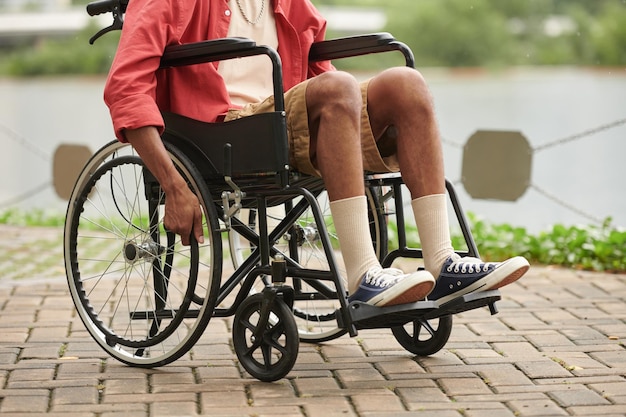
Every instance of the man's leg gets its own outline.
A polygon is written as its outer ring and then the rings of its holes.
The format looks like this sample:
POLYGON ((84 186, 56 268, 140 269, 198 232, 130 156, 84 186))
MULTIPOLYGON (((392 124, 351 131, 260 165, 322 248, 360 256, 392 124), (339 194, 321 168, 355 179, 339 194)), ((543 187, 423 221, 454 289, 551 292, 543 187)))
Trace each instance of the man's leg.
POLYGON ((411 194, 413 209, 423 251, 425 268, 438 278, 438 284, 430 297, 445 301, 469 292, 501 287, 519 279, 528 269, 528 262, 523 258, 517 257, 499 264, 493 263, 485 264, 476 259, 460 259, 455 256, 450 240, 442 149, 431 96, 425 81, 417 71, 407 68, 393 68, 382 73, 370 81, 368 92, 368 112, 374 137, 379 138, 385 134, 395 136, 397 147, 397 157, 403 179, 411 194))
POLYGON ((368 109, 372 130, 375 138, 381 137, 384 133, 395 137, 397 145, 397 157, 403 179, 410 192, 423 251, 426 269, 437 277, 444 262, 453 252, 450 238, 445 191, 445 182, 442 150, 431 96, 424 80, 417 71, 407 68, 395 68, 382 73, 370 81, 368 92, 368 109))
POLYGON ((346 269, 350 294, 369 300, 374 304, 389 305, 416 301, 426 296, 433 289, 434 282, 431 274, 425 273, 401 274, 396 270, 382 271, 373 249, 369 232, 366 200, 364 195, 363 168, 360 135, 360 127, 362 100, 359 85, 351 75, 341 72, 333 72, 321 75, 309 81, 306 93, 306 101, 311 141, 311 159, 322 174, 330 201, 331 210, 341 247, 346 269))

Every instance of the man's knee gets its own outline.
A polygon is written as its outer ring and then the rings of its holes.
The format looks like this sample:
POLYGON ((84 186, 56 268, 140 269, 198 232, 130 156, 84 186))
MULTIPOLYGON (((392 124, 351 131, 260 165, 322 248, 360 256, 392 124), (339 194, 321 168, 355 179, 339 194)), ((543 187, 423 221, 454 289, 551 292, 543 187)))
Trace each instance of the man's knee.
POLYGON ((345 72, 337 71, 323 73, 312 80, 307 88, 307 107, 314 112, 326 113, 331 115, 349 113, 359 114, 362 105, 362 101, 360 87, 357 81, 352 75, 345 72))
POLYGON ((377 76, 377 83, 378 89, 383 93, 376 96, 388 101, 388 104, 398 109, 406 108, 412 111, 429 111, 432 106, 432 98, 425 80, 419 72, 409 67, 395 67, 384 71, 377 76))

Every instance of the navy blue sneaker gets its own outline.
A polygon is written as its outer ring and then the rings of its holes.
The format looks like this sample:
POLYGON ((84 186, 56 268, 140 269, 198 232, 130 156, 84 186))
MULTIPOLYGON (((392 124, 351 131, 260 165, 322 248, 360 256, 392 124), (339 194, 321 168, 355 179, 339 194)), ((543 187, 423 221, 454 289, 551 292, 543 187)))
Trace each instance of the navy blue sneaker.
POLYGON ((402 271, 394 268, 389 268, 373 267, 364 275, 358 288, 354 293, 348 297, 348 302, 358 301, 377 306, 387 306, 411 303, 423 300, 431 291, 435 285, 435 281, 433 277, 429 272, 422 270, 410 274, 406 274, 402 271))
POLYGON ((529 268, 529 262, 524 258, 519 256, 500 263, 491 262, 487 263, 483 262, 479 259, 471 257, 462 257, 455 254, 445 261, 440 274, 437 279, 435 287, 428 297, 429 300, 437 300, 441 304, 470 293, 495 289, 511 283, 520 278, 529 268))

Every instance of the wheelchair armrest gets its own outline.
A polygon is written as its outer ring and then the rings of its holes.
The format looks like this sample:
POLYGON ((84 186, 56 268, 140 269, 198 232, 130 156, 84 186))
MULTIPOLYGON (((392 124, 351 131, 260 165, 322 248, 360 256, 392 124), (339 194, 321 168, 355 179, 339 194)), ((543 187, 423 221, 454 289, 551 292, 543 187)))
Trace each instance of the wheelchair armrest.
POLYGON ((398 50, 404 55, 407 66, 414 67, 414 59, 412 51, 403 43, 398 41, 389 33, 383 32, 370 34, 352 36, 322 41, 314 43, 311 48, 309 54, 309 61, 320 61, 338 59, 390 51, 398 50))
POLYGON ((256 42, 250 39, 244 38, 223 38, 218 39, 179 45, 168 46, 165 50, 161 60, 161 67, 174 67, 222 60, 240 56, 245 52, 250 52, 256 48, 256 42))
POLYGON ((257 55, 267 55, 271 61, 272 65, 275 103, 275 108, 278 112, 284 110, 282 67, 280 55, 271 47, 257 45, 255 41, 247 38, 232 37, 203 41, 180 45, 167 46, 162 57, 160 67, 166 68, 198 64, 237 58, 242 58, 257 55))

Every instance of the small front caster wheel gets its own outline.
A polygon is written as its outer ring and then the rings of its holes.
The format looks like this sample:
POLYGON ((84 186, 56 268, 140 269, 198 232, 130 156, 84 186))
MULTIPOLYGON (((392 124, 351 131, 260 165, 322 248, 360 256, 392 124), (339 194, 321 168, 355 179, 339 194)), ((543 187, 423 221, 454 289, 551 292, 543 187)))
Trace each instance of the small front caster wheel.
POLYGON ((408 351, 416 355, 423 356, 428 356, 437 352, 443 348, 447 342, 450 336, 452 328, 452 315, 446 315, 438 318, 429 320, 419 319, 408 323, 403 326, 393 327, 392 332, 397 341, 408 351))
POLYGON ((279 296, 270 300, 261 293, 250 296, 243 301, 235 314, 232 332, 234 349, 243 368, 254 377, 262 381, 269 382, 281 379, 290 372, 297 358, 299 345, 299 336, 295 320, 289 308, 279 296))

